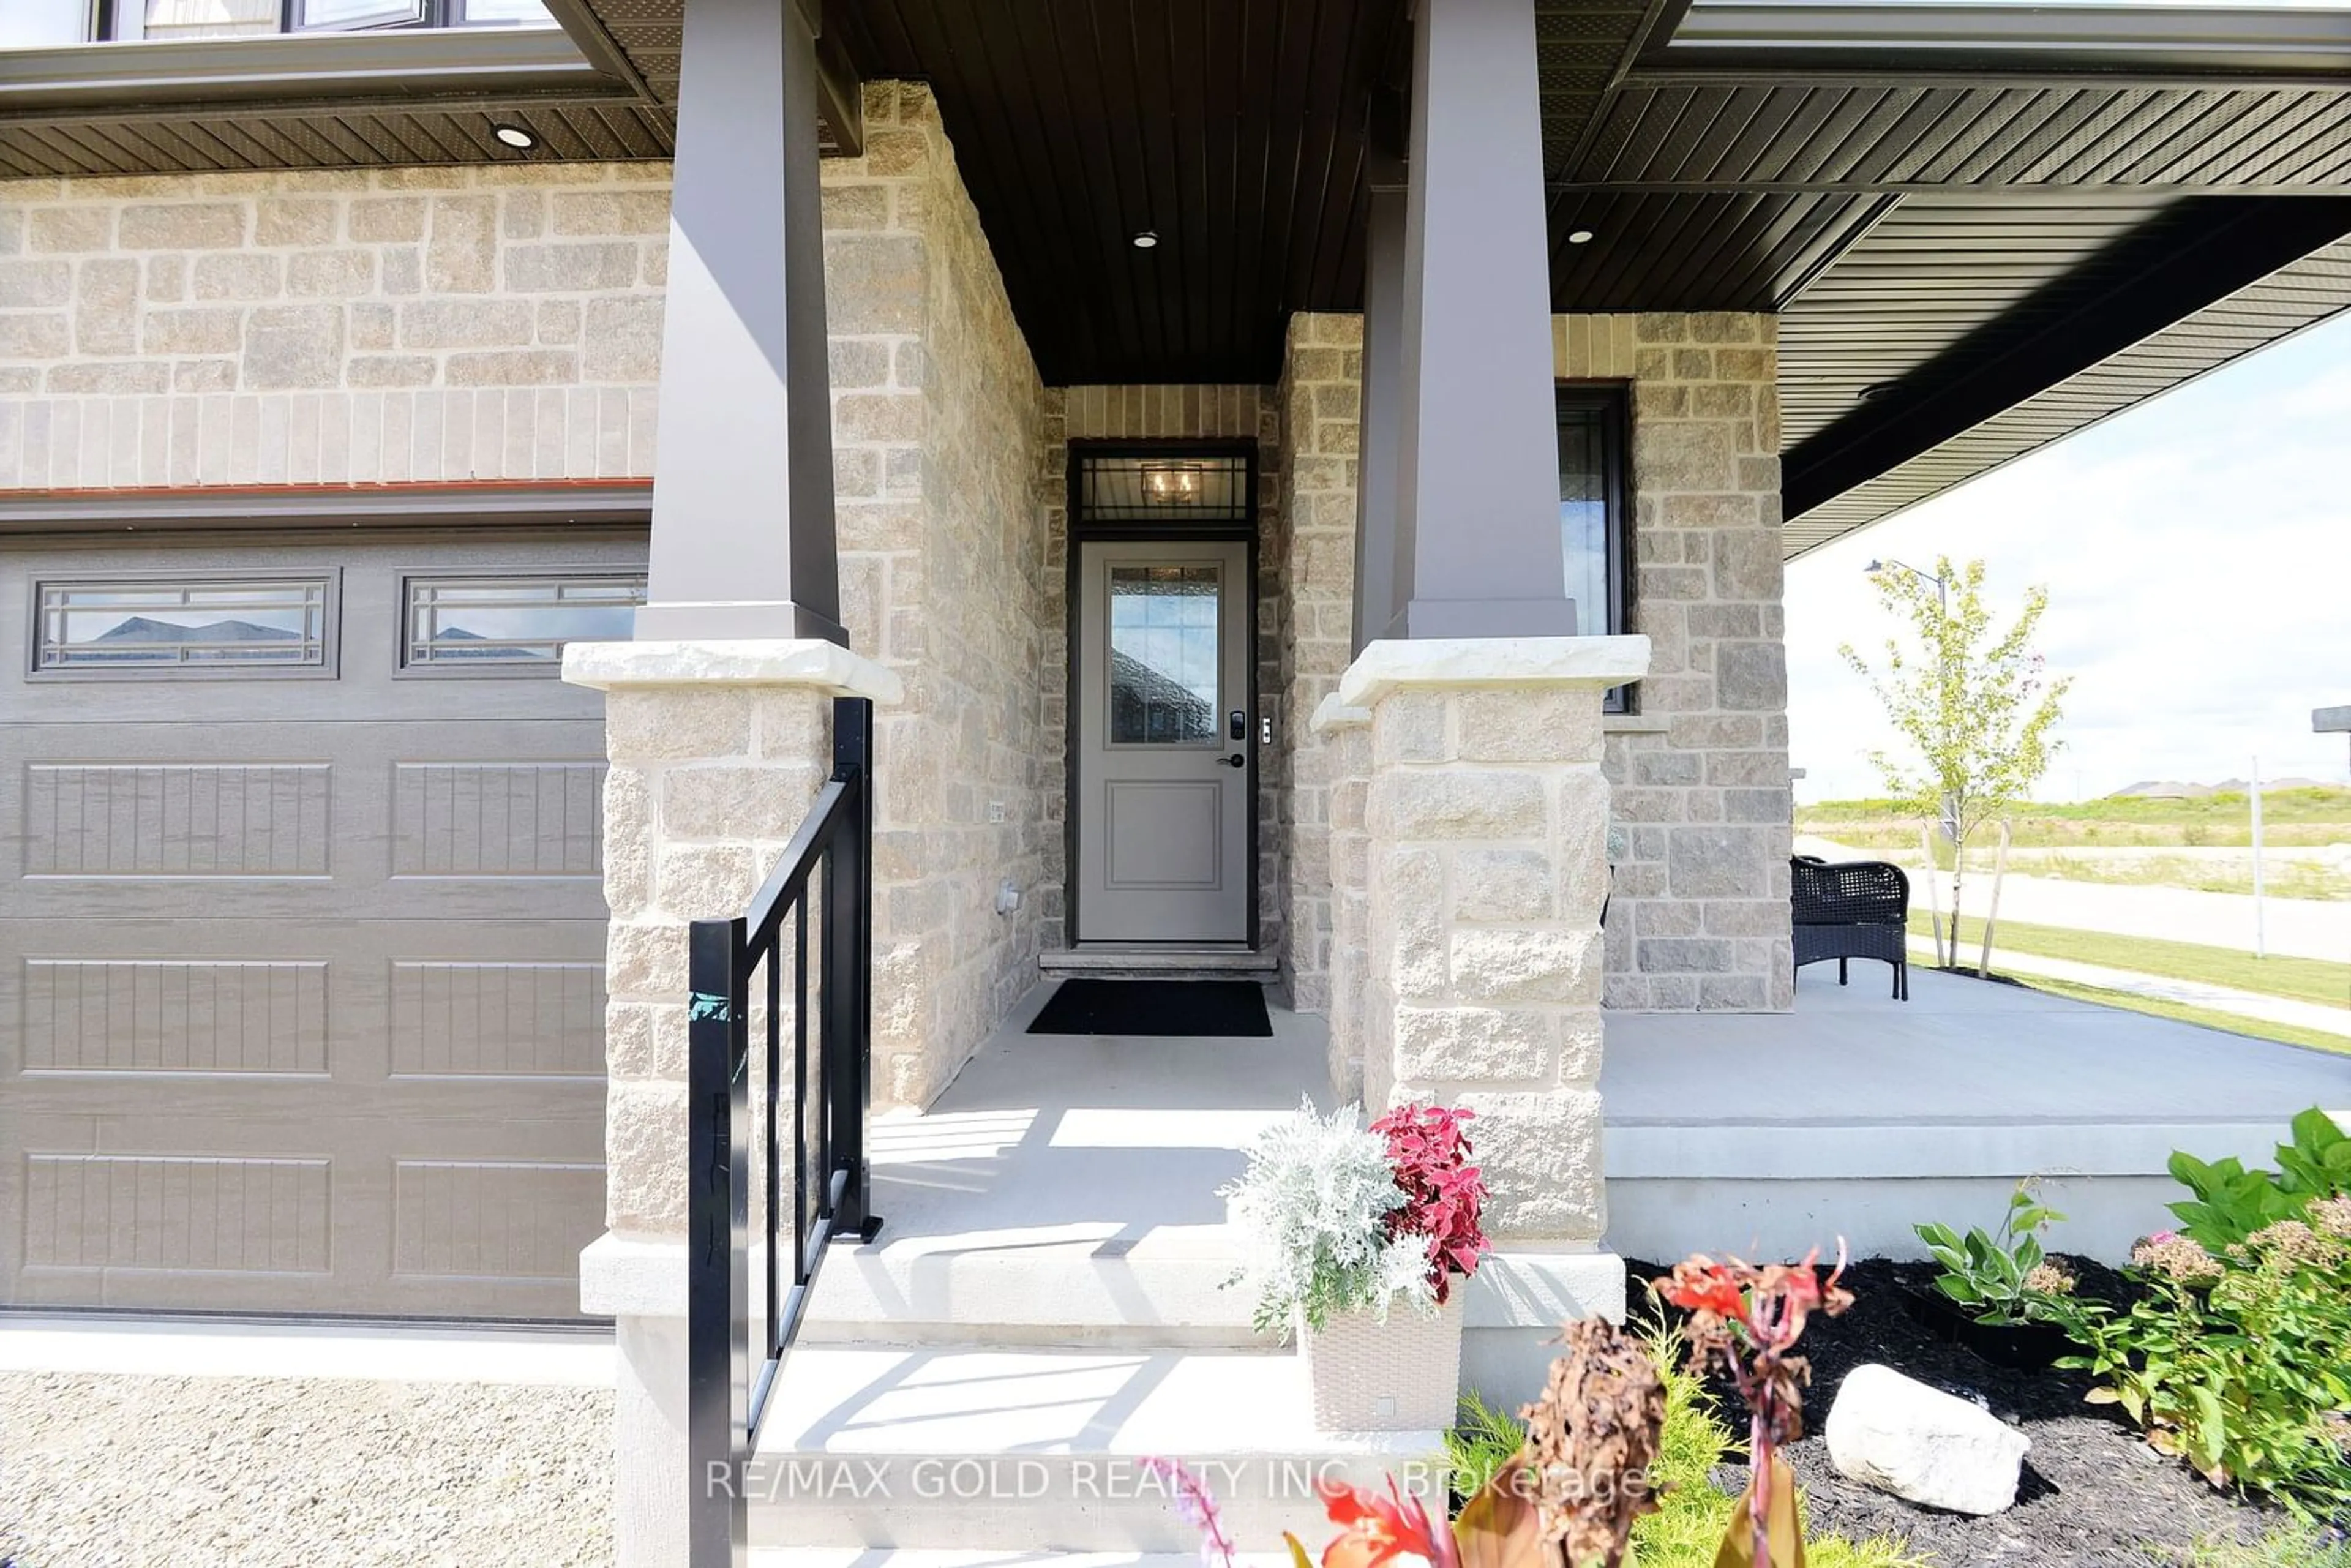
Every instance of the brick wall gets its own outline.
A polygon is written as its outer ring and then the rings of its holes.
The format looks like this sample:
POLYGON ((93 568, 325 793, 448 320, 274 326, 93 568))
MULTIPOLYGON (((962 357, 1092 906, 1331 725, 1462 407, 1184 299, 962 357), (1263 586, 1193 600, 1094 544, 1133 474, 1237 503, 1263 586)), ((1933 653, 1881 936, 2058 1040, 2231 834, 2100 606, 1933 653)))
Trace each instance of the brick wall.
POLYGON ((0 489, 617 477, 650 474, 667 234, 667 167, 664 163, 239 174, 0 183, 0 489))

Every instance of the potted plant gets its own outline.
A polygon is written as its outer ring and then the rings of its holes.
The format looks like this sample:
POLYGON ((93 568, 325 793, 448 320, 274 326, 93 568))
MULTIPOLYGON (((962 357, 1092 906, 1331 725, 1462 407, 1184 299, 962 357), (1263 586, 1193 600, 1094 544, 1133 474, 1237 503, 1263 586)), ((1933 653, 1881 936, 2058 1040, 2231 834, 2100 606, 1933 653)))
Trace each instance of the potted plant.
POLYGON ((2040 1235, 2065 1216, 2039 1201, 2029 1180, 2016 1186, 1997 1235, 1974 1227, 1962 1237, 1942 1223, 1924 1224, 1913 1228, 1941 1268, 1932 1293, 1905 1290, 1911 1314, 1938 1336, 1996 1364, 2023 1370, 2048 1366, 2072 1348, 2066 1334, 2044 1308, 2050 1298, 2072 1293, 2074 1278, 2045 1256, 2040 1235))
POLYGON ((1220 1191, 1247 1242, 1244 1261, 1232 1281, 1254 1292, 1253 1323, 1259 1332, 1301 1338, 1317 1426, 1325 1430, 1442 1430, 1456 1413, 1462 1322, 1457 1282, 1472 1273, 1488 1249, 1479 1224, 1485 1192, 1462 1129, 1468 1112, 1415 1105, 1401 1106, 1365 1129, 1354 1106, 1323 1118, 1309 1103, 1259 1136, 1242 1176, 1220 1191))

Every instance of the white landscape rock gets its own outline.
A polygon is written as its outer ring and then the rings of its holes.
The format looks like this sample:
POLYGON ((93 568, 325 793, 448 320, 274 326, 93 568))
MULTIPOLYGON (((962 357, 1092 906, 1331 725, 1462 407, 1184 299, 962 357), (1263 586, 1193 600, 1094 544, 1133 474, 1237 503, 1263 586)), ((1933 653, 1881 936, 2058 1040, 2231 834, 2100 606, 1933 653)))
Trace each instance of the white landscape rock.
POLYGON ((1832 1460, 1840 1474, 1920 1505, 1975 1515, 1995 1514, 2012 1505, 2030 1438, 1974 1404, 1927 1385, 1881 1364, 1865 1364, 1846 1375, 1828 1416, 1824 1434, 1832 1460))

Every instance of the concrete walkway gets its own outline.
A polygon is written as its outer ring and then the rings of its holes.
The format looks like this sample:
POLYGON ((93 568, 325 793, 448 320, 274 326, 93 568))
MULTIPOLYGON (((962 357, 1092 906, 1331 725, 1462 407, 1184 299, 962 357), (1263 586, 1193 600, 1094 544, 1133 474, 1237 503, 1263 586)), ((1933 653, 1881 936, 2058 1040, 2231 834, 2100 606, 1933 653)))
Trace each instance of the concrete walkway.
POLYGON ((467 1384, 610 1388, 614 1384, 614 1345, 610 1331, 425 1327, 392 1324, 202 1322, 135 1316, 13 1314, 0 1317, 0 1374, 64 1374, 190 1377, 345 1379, 428 1384, 467 1384))
MULTIPOLYGON (((1999 915, 2003 919, 2161 940, 2186 942, 2250 953, 2254 944, 2254 900, 2244 895, 2163 887, 2120 885, 2021 875, 2012 871, 2002 881, 1999 915)), ((2263 900, 2263 932, 2268 953, 2351 963, 2351 903, 2273 898, 2263 900)), ((1795 851, 1834 859, 1885 858, 1885 852, 1860 851, 1810 834, 1797 839, 1795 851)), ((1970 872, 1965 889, 1966 916, 1981 917, 1990 897, 1990 874, 1970 872)), ((1925 912, 1929 901, 1913 869, 1913 911, 1925 912)), ((1893 857, 1908 868, 1917 859, 1916 846, 1893 857)), ((1937 887, 1937 899, 1948 905, 1948 881, 1937 887)))
MULTIPOLYGON (((1995 946, 1992 956, 1994 972, 2045 977, 2241 1017, 2351 1038, 2351 1006, 2334 1007, 2219 986, 2085 964, 2013 951, 1995 946)), ((1908 944, 1914 961, 1926 965, 1933 962, 1933 946, 1929 939, 1913 937, 1908 944)), ((1963 964, 1972 965, 1979 950, 1970 947, 1960 954, 1963 964)))

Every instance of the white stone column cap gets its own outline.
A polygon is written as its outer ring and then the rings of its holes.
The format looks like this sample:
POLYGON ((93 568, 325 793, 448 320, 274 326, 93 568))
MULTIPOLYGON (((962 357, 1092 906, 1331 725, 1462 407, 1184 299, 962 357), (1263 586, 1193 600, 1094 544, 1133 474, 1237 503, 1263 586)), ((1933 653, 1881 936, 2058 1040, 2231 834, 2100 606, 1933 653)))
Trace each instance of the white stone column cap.
POLYGON ((570 643, 564 651, 562 676, 567 683, 606 691, 627 688, 747 685, 810 687, 839 696, 859 696, 891 705, 904 698, 904 684, 894 672, 833 643, 819 639, 759 639, 752 640, 658 640, 570 643))
POLYGON ((1317 735, 1369 725, 1373 718, 1369 707, 1350 706, 1343 702, 1336 692, 1324 695, 1310 719, 1310 730, 1317 735))
POLYGON ((1343 706, 1370 709, 1382 696, 1400 688, 1427 686, 1557 686, 1605 688, 1637 679, 1649 668, 1650 641, 1644 635, 1541 637, 1384 640, 1369 643, 1342 677, 1333 699, 1343 706))

